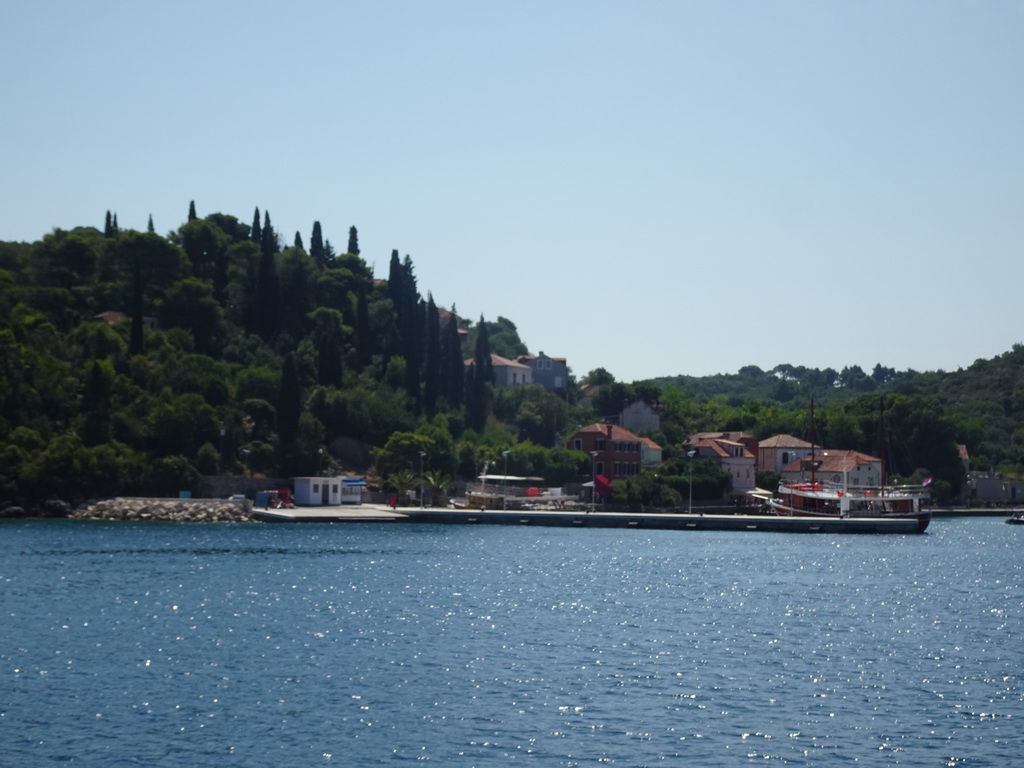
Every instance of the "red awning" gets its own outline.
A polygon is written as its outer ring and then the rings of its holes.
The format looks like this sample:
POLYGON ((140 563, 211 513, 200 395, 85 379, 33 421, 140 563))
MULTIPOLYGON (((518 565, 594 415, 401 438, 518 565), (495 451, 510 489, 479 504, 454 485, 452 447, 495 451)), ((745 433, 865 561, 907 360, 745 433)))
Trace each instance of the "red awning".
POLYGON ((595 476, 595 492, 602 497, 607 497, 611 495, 611 488, 609 479, 603 475, 599 474, 595 476))

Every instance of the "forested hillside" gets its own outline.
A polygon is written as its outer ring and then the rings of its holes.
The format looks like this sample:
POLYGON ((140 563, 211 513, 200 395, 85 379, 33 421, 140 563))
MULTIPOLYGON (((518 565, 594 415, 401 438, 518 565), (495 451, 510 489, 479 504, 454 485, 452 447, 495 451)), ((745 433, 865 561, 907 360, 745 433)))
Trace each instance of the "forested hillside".
MULTIPOLYGON (((489 353, 511 357, 529 350, 508 318, 459 320, 455 306, 441 308, 418 286, 412 259, 392 251, 387 280, 376 280, 359 252, 358 231, 351 227, 343 253, 337 251, 314 221, 308 236, 284 237, 274 229, 269 212, 255 210, 250 225, 227 213, 198 217, 192 205, 185 222, 167 236, 121 229, 110 212, 103 226, 54 231, 35 243, 0 243, 0 501, 34 502, 53 495, 73 502, 104 495, 162 495, 196 487, 200 474, 303 475, 329 471, 368 471, 397 488, 418 484, 421 460, 427 483, 442 491, 456 479, 473 478, 484 463, 507 459, 509 473, 544 477, 551 486, 588 478, 588 457, 562 447, 571 432, 640 398, 660 407, 663 428, 651 436, 665 447, 666 465, 615 488, 618 497, 644 503, 677 501, 678 478, 686 469, 679 446, 695 431, 742 429, 762 438, 779 432, 806 435, 810 400, 818 402, 819 439, 835 447, 876 452, 879 395, 884 393, 896 471, 902 475, 933 473, 946 494, 956 494, 961 478, 956 443, 966 443, 977 464, 1017 475, 1024 460, 1024 397, 1020 383, 1024 352, 1021 348, 955 373, 901 373, 878 365, 869 375, 857 368, 823 372, 783 365, 766 372, 750 366, 731 376, 619 383, 602 368, 581 378, 603 386, 592 407, 578 406, 576 380, 562 393, 536 387, 494 388, 489 353)), ((694 494, 712 496, 722 487, 713 467, 697 467, 694 494)))

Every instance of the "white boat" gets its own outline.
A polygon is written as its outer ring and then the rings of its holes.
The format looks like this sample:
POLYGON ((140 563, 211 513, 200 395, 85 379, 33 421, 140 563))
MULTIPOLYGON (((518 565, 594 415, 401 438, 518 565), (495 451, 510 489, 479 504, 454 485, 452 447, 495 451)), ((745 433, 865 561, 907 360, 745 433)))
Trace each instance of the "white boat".
POLYGON ((844 488, 833 484, 824 484, 813 482, 785 484, 779 487, 778 496, 769 500, 769 506, 776 515, 794 517, 809 517, 838 519, 857 518, 907 519, 916 520, 918 532, 924 532, 931 520, 931 511, 925 506, 931 498, 925 486, 919 485, 844 488))
MULTIPOLYGON (((835 519, 866 518, 916 521, 917 532, 924 532, 931 520, 931 510, 926 506, 931 500, 927 488, 930 478, 920 485, 879 486, 873 487, 860 486, 848 487, 844 473, 842 484, 817 482, 815 474, 818 463, 815 459, 814 441, 812 440, 810 481, 779 485, 778 495, 768 500, 769 508, 778 516, 825 518, 835 519)), ((812 400, 811 407, 812 434, 813 430, 814 409, 812 400)), ((882 477, 884 482, 885 463, 883 450, 882 477)), ((881 430, 884 436, 884 421, 881 430)))

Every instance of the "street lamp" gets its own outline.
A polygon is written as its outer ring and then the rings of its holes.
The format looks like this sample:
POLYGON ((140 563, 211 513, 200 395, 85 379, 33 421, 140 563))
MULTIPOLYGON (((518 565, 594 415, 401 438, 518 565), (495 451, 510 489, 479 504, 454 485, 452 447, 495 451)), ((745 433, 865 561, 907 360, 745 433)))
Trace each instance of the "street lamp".
POLYGON ((501 452, 504 458, 503 490, 503 510, 507 509, 507 478, 508 458, 510 451, 506 450, 501 452))
POLYGON ((241 452, 244 456, 245 470, 247 477, 249 474, 248 457, 250 453, 250 449, 242 449, 241 452))
POLYGON ((424 501, 423 470, 423 461, 426 454, 423 450, 419 452, 420 460, 420 485, 419 489, 420 501, 420 509, 422 510, 424 506, 424 501))
POLYGON ((590 512, 594 512, 594 508, 596 499, 596 458, 599 452, 595 450, 590 452, 592 457, 592 482, 591 505, 590 512))
POLYGON ((689 491, 688 514, 692 514, 692 481, 693 459, 696 453, 696 450, 691 450, 687 452, 689 459, 689 491))
POLYGON ((318 465, 318 475, 322 475, 322 468, 323 448, 319 448, 318 465))

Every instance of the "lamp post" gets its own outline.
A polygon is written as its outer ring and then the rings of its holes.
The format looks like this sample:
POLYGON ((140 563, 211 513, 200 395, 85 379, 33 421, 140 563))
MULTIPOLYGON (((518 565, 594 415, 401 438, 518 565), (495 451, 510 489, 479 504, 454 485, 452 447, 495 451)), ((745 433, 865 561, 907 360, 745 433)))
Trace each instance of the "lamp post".
POLYGON ((424 500, 423 469, 423 461, 426 454, 423 450, 419 452, 420 460, 420 482, 419 486, 420 504, 420 509, 424 509, 424 500))
POLYGON ((242 449, 241 452, 243 454, 245 466, 245 472, 248 477, 249 474, 248 457, 250 453, 250 449, 242 449))
POLYGON ((510 451, 506 450, 502 452, 504 459, 503 490, 502 498, 504 511, 507 507, 507 478, 508 458, 510 451))
POLYGON ((691 450, 687 452, 689 460, 689 491, 688 514, 692 514, 692 481, 693 459, 696 453, 696 450, 691 450))
POLYGON ((323 448, 319 448, 318 453, 318 475, 322 475, 322 468, 323 448))
POLYGON ((599 452, 595 450, 590 452, 592 457, 592 482, 591 505, 590 512, 595 512, 596 490, 596 458, 599 452))

